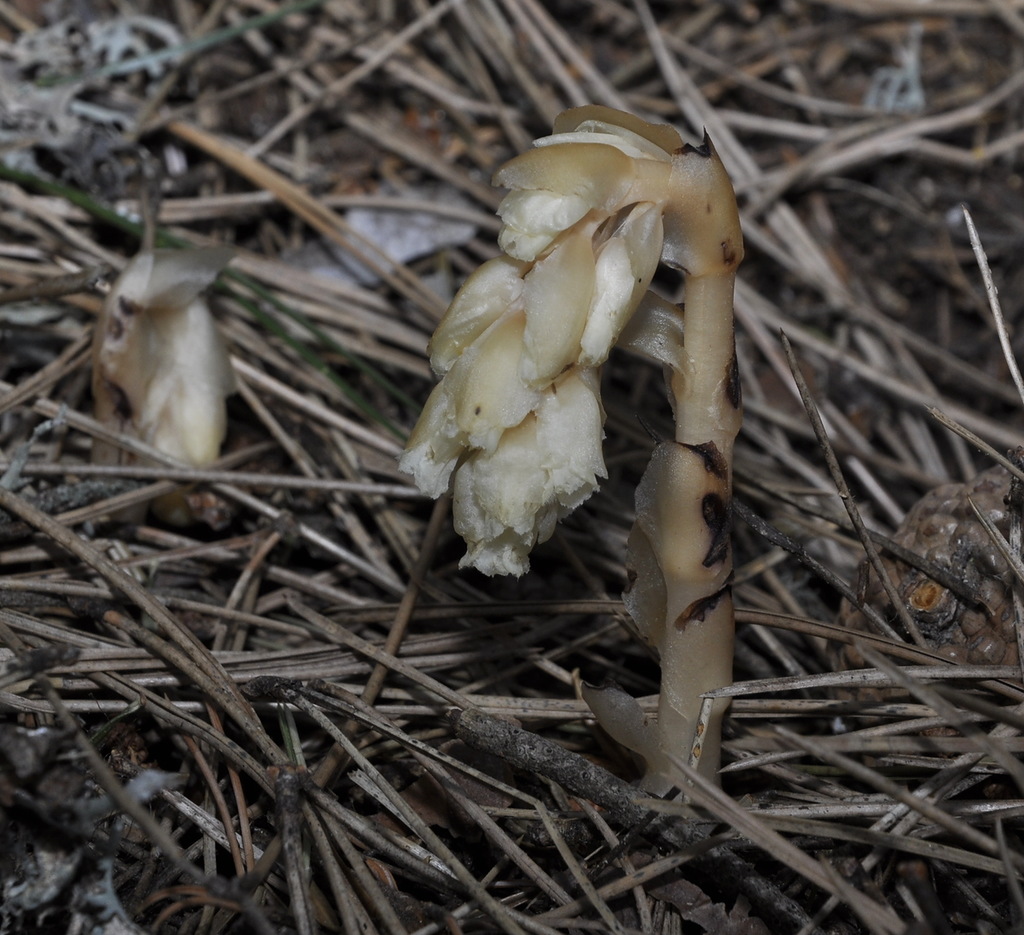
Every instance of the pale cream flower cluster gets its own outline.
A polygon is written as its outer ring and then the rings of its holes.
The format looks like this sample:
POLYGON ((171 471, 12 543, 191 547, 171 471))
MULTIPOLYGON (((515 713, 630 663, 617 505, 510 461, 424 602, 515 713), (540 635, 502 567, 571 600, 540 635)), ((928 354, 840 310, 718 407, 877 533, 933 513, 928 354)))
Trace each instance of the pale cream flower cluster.
POLYGON ((662 253, 664 207, 674 152, 683 145, 676 132, 603 107, 587 107, 565 112, 555 124, 555 132, 498 170, 494 182, 511 190, 498 209, 504 225, 498 239, 505 254, 482 265, 457 294, 431 340, 431 364, 442 379, 429 398, 399 465, 434 498, 452 489, 455 528, 469 545, 462 563, 488 574, 523 574, 528 568, 532 546, 550 537, 558 520, 595 492, 599 478, 607 476, 601 448, 604 418, 599 389, 599 368, 645 294, 662 253))

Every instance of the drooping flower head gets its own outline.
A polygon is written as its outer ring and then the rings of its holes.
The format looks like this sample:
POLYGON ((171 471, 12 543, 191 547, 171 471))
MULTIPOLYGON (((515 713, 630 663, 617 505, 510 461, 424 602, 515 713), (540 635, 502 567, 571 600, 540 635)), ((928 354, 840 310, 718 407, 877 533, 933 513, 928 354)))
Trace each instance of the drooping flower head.
POLYGON ((503 165, 493 182, 510 189, 497 210, 504 223, 498 240, 505 254, 484 264, 470 276, 449 307, 430 344, 431 364, 442 379, 428 400, 399 465, 432 497, 452 489, 455 526, 469 546, 463 562, 489 574, 523 574, 532 547, 551 536, 556 522, 590 496, 606 472, 601 450, 604 416, 600 401, 598 370, 647 291, 663 250, 665 206, 671 186, 672 154, 683 146, 677 132, 601 106, 570 109, 557 119, 552 135, 536 141, 535 148, 503 165))

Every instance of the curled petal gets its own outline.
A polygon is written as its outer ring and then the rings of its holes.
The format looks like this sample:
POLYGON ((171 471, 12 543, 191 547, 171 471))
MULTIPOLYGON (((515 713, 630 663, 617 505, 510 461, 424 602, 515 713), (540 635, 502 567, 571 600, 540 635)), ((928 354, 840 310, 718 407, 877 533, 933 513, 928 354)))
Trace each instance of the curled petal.
POLYGON ((544 252, 555 238, 585 216, 592 206, 587 199, 575 194, 560 194, 547 191, 529 190, 511 192, 502 200, 498 210, 504 225, 499 234, 499 245, 510 256, 526 261, 533 260, 544 252))
POLYGON ((532 415, 519 425, 507 431, 494 451, 473 453, 457 470, 453 485, 453 521, 455 529, 467 544, 467 552, 459 565, 463 567, 469 565, 488 575, 503 574, 521 575, 529 569, 529 553, 538 540, 551 536, 557 517, 557 510, 544 504, 543 474, 539 469, 536 419, 532 415))
POLYGON ((663 227, 660 207, 649 203, 638 205, 632 209, 615 233, 615 238, 621 240, 627 248, 636 289, 642 292, 646 290, 653 276, 659 260, 663 237, 663 227))
POLYGON ((543 466, 547 474, 547 491, 568 514, 590 496, 598 486, 598 478, 607 477, 602 451, 604 413, 599 400, 599 377, 595 370, 574 368, 555 384, 551 393, 545 395, 538 411, 538 440, 544 453, 543 466))
POLYGON ((582 229, 570 234, 561 241, 547 257, 538 261, 526 276, 523 298, 526 314, 523 355, 520 370, 523 380, 529 385, 542 387, 554 380, 564 369, 577 361, 580 351, 580 340, 585 328, 595 289, 595 264, 590 230, 582 229))
POLYGON ((588 366, 599 366, 606 358, 624 319, 630 314, 634 283, 632 268, 628 251, 621 238, 613 238, 602 246, 597 256, 594 300, 581 341, 581 363, 588 366))
MULTIPOLYGON (((158 250, 141 252, 127 266, 108 294, 96 331, 93 350, 93 392, 97 418, 104 423, 132 433, 145 442, 186 463, 204 466, 217 458, 226 428, 225 397, 234 390, 234 375, 225 346, 207 305, 200 295, 234 254, 229 248, 214 248, 205 250, 158 250)), ((118 453, 98 444, 94 449, 94 459, 103 462, 118 461, 118 453)))
POLYGON ((400 470, 413 476, 418 488, 430 497, 437 498, 447 492, 452 471, 464 450, 464 441, 459 432, 456 424, 452 399, 447 386, 442 382, 435 387, 428 399, 399 461, 400 470))
POLYGON ((505 252, 521 260, 532 261, 541 256, 559 234, 592 212, 608 216, 635 202, 663 203, 670 196, 675 164, 668 154, 646 139, 631 131, 609 126, 607 133, 584 132, 560 134, 537 141, 537 147, 505 164, 495 175, 495 183, 512 189, 498 208, 504 224, 498 242, 505 252))
POLYGON ((601 105, 586 105, 565 110, 555 120, 553 126, 554 135, 572 132, 586 125, 603 125, 610 132, 620 129, 624 129, 650 142, 665 153, 671 154, 683 147, 683 142, 678 132, 669 124, 652 124, 632 114, 601 105))
POLYGON ((633 159, 651 159, 668 162, 669 156, 666 152, 643 137, 628 130, 598 121, 585 121, 574 131, 543 138, 535 141, 534 146, 541 147, 562 144, 589 144, 596 143, 613 147, 633 159))
POLYGON ((633 314, 649 286, 658 262, 662 243, 661 213, 654 204, 640 204, 632 210, 611 238, 601 245, 597 252, 594 299, 581 340, 581 365, 588 367, 597 366, 604 362, 623 328, 633 314))
POLYGON ((432 367, 439 374, 445 374, 468 346, 505 313, 519 306, 523 288, 523 277, 527 265, 503 255, 486 262, 469 276, 453 300, 430 341, 429 349, 432 367))
POLYGON ((220 334, 204 302, 195 299, 182 310, 171 314, 151 310, 153 331, 159 359, 152 362, 151 379, 144 402, 136 411, 135 426, 141 437, 160 450, 188 464, 206 465, 217 459, 226 430, 227 422, 224 399, 234 388, 233 375, 220 334))
POLYGON ((493 184, 513 190, 547 191, 564 195, 579 195, 593 205, 617 201, 628 189, 633 173, 633 160, 618 149, 599 143, 587 142, 567 144, 555 138, 550 144, 530 150, 510 160, 497 170, 493 178, 493 184))
POLYGON ((521 422, 539 402, 539 394, 525 386, 518 375, 523 342, 524 314, 520 312, 506 314, 487 329, 457 357, 448 372, 432 392, 409 439, 399 463, 402 470, 413 475, 419 488, 435 498, 447 491, 452 472, 460 458, 478 449, 488 453, 494 450, 505 431, 521 422))
POLYGON ((550 144, 532 150, 509 161, 495 174, 494 183, 512 189, 498 209, 505 226, 499 236, 499 242, 505 252, 524 261, 533 261, 545 251, 555 237, 593 210, 608 214, 621 207, 635 183, 637 161, 613 145, 588 142, 561 143, 557 139, 550 144))
POLYGON ((119 296, 149 308, 180 308, 190 303, 215 280, 220 271, 229 263, 236 251, 228 247, 212 247, 201 249, 180 250, 176 249, 158 249, 141 252, 127 265, 112 290, 119 296))
POLYGON ((494 324, 458 358, 442 383, 451 396, 456 424, 468 448, 492 450, 505 429, 518 425, 537 404, 538 394, 524 385, 519 375, 523 347, 524 313, 509 313, 494 324))

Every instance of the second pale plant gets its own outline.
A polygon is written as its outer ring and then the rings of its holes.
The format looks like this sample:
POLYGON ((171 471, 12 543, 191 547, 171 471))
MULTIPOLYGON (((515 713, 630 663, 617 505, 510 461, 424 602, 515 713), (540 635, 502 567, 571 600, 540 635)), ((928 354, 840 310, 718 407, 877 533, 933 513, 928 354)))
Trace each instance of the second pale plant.
MULTIPOLYGON (((228 247, 184 250, 144 250, 129 262, 107 296, 94 336, 92 386, 96 419, 112 430, 134 437, 187 465, 199 467, 212 463, 219 455, 227 426, 225 399, 234 389, 234 376, 227 350, 203 294, 235 253, 228 247)), ((154 499, 150 507, 163 521, 185 526, 195 518, 183 492, 177 491, 154 499)), ((136 459, 112 444, 96 441, 93 450, 93 461, 102 464, 130 464, 136 459)), ((146 506, 122 513, 120 518, 142 521, 146 506)))

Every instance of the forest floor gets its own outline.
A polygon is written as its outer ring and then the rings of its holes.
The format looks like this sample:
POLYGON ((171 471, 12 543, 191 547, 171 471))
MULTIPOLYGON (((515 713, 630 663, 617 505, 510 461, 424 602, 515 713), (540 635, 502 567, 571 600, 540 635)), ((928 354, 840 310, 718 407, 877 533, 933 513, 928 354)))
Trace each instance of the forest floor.
MULTIPOLYGON (((1021 499, 1003 467, 964 487, 1024 439, 1024 406, 1008 361, 1024 350, 1024 180, 1024 4, 1017 0, 785 0, 779 3, 528 0, 174 0, 0 0, 0 460, 0 867, 0 932, 623 933, 981 933, 1022 931, 1024 688, 1019 662, 1021 499), (597 728, 578 687, 610 676, 653 711, 659 667, 630 632, 620 598, 635 484, 671 417, 657 368, 616 352, 603 373, 608 481, 534 553, 531 572, 516 581, 465 571, 445 498, 433 505, 397 469, 397 458, 433 383, 426 342, 462 280, 498 250, 494 169, 547 133, 561 110, 589 102, 672 124, 692 143, 707 129, 735 183, 747 248, 734 302, 746 418, 736 451, 736 685, 726 722, 721 788, 698 782, 686 803, 645 798, 632 759, 597 728), (120 465, 93 463, 95 444, 143 448, 95 417, 91 385, 93 329, 118 271, 150 245, 236 250, 210 297, 236 376, 221 459, 198 469, 158 455, 120 465), (184 486, 196 522, 173 527, 136 507, 184 486), (779 334, 783 331, 827 435, 816 437, 779 334), (865 540, 895 588, 890 598, 865 570, 865 540), (978 257, 987 256, 1005 324, 1004 343, 978 257), (971 249, 965 206, 983 247, 971 249)), ((655 288, 678 301, 682 277, 663 271, 655 288)))

